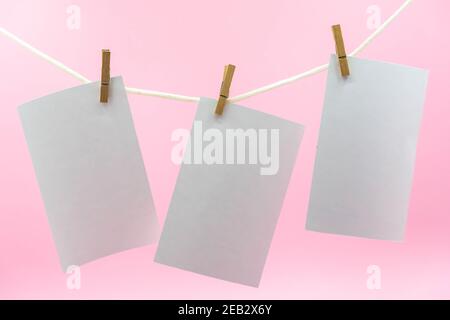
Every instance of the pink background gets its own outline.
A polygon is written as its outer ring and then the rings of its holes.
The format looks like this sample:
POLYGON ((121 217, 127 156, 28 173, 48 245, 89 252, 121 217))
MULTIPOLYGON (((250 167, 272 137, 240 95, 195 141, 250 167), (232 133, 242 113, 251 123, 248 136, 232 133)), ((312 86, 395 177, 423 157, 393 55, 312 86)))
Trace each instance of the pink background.
MULTIPOLYGON (((61 270, 17 112, 17 106, 32 99, 80 84, 76 80, 0 35, 0 101, 0 298, 58 298, 65 299, 108 298, 274 298, 359 298, 364 299, 393 298, 450 298, 450 88, 448 79, 450 68, 450 18, 450 2, 446 0, 415 0, 411 6, 378 38, 359 57, 388 61, 430 69, 430 78, 418 150, 406 238, 403 244, 307 232, 304 228, 326 77, 324 73, 239 103, 306 125, 306 130, 259 289, 252 288, 202 276, 153 263, 155 245, 123 252, 82 266, 81 290, 67 290, 66 275, 61 270), (366 289, 367 265, 380 265, 383 288, 374 291, 366 289)), ((126 85, 196 96, 217 97, 224 65, 233 62, 237 67, 231 91, 236 94, 279 80, 326 62, 334 47, 330 26, 336 23, 342 24, 347 50, 351 51, 372 32, 366 26, 368 5, 376 4, 381 8, 383 21, 401 5, 402 0, 344 0, 340 1, 256 0, 126 1, 50 0, 44 1, 0 0, 0 25, 91 79, 100 79, 100 48, 110 48, 112 52, 112 75, 123 75, 126 85), (72 3, 81 7, 81 29, 68 30, 66 8, 72 3)), ((190 128, 196 108, 195 104, 128 95, 159 218, 164 221, 179 168, 170 162, 171 132, 177 128, 190 128)))

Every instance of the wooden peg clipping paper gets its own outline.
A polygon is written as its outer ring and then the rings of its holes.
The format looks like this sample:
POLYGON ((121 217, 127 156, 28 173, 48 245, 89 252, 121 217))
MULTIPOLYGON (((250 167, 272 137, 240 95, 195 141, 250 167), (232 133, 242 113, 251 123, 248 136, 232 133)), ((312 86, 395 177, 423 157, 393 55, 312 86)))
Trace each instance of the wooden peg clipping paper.
POLYGON ((104 103, 108 102, 109 87, 110 79, 110 51, 107 49, 103 49, 102 52, 102 62, 101 79, 100 98, 100 102, 104 103))
POLYGON ((219 99, 216 106, 215 113, 218 115, 222 115, 226 102, 229 96, 229 92, 235 69, 234 65, 228 64, 230 65, 225 66, 222 84, 221 87, 219 99))
POLYGON ((349 76, 350 74, 349 66, 346 53, 342 34, 341 27, 340 25, 336 25, 332 26, 333 33, 336 46, 336 54, 338 58, 341 72, 341 75, 344 77, 349 76))

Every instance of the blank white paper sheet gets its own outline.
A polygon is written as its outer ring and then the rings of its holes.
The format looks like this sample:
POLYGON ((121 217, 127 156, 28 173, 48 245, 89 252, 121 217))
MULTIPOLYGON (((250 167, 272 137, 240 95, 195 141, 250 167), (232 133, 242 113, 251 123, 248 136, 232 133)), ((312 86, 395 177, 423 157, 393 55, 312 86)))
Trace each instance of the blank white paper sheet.
POLYGON ((27 103, 19 107, 19 112, 35 172, 62 267, 65 271, 69 265, 81 265, 92 260, 124 250, 146 245, 156 241, 158 234, 158 225, 153 202, 131 115, 123 82, 121 77, 111 78, 108 103, 99 103, 99 82, 90 83, 56 93, 27 103))
POLYGON ((407 219, 409 199, 412 185, 417 143, 426 91, 428 72, 421 69, 388 63, 349 57, 350 75, 347 79, 341 76, 336 55, 331 55, 323 112, 319 136, 306 226, 308 230, 352 236, 395 241, 403 241, 407 219))
POLYGON ((184 163, 181 167, 155 258, 156 262, 205 275, 250 286, 258 286, 293 168, 303 132, 302 125, 234 104, 227 105, 222 116, 214 115, 216 100, 202 98, 198 106, 194 124, 190 134, 191 152, 185 151, 184 158, 191 157, 191 164, 184 163), (247 161, 226 162, 227 155, 231 158, 231 150, 235 151, 234 158, 244 156, 238 152, 236 139, 234 148, 229 146, 233 139, 226 139, 227 133, 240 131, 246 132, 245 156, 247 161), (203 132, 203 154, 210 154, 212 143, 219 147, 212 153, 216 162, 194 157, 194 153, 202 149, 199 145, 199 132, 203 132), (259 144, 257 161, 248 161, 255 150, 249 146, 259 144), (268 153, 263 146, 271 146, 268 153))

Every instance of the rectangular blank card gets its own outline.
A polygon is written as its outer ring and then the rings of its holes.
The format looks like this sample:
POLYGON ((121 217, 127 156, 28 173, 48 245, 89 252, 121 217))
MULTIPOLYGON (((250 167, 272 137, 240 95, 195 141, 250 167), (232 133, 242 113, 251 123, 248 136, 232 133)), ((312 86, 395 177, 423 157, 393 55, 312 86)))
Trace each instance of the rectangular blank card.
POLYGON ((215 100, 202 98, 198 107, 188 146, 184 154, 184 162, 180 170, 155 259, 157 262, 216 278, 252 286, 258 286, 293 168, 303 132, 301 125, 267 114, 236 105, 227 105, 222 116, 216 116, 214 112, 216 104, 215 100))
POLYGON ((378 239, 399 241, 403 239, 406 225, 409 199, 412 184, 416 150, 428 75, 425 70, 383 62, 372 61, 349 57, 350 77, 344 78, 340 75, 339 66, 336 56, 332 55, 330 64, 312 184, 306 228, 315 231, 378 239))
POLYGON ((148 244, 156 240, 158 228, 154 206, 145 171, 122 78, 111 78, 108 103, 99 103, 99 82, 91 83, 62 91, 27 103, 19 107, 19 112, 37 178, 61 264, 64 270, 71 265, 80 265, 89 261, 124 250, 148 244))

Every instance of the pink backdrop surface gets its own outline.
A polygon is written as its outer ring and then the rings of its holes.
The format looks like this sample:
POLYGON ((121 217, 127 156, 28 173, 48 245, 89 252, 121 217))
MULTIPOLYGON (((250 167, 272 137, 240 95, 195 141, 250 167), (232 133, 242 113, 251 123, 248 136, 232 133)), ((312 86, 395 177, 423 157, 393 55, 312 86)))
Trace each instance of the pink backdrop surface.
MULTIPOLYGON (((69 290, 66 286, 67 275, 61 270, 17 112, 18 105, 44 95, 78 85, 78 81, 0 35, 0 149, 0 298, 48 298, 71 299, 108 298, 190 299, 197 298, 276 299, 329 298, 386 299, 399 298, 450 298, 450 85, 450 38, 446 35, 450 28, 450 2, 446 0, 415 0, 411 6, 359 56, 430 69, 429 83, 417 155, 406 237, 403 244, 309 232, 304 229, 326 78, 326 72, 239 103, 304 124, 306 130, 259 288, 250 288, 153 263, 156 245, 131 250, 101 259, 81 267, 81 290, 69 290), (381 269, 381 290, 369 290, 366 286, 368 265, 378 265, 381 269)), ((190 95, 217 97, 224 65, 233 62, 237 67, 231 90, 233 95, 282 79, 328 61, 334 47, 330 26, 336 23, 342 24, 347 50, 351 51, 372 32, 367 26, 367 8, 374 4, 380 7, 383 21, 401 5, 402 0, 348 0, 336 1, 258 0, 124 1, 50 0, 44 1, 0 0, 0 25, 91 79, 98 80, 100 75, 101 48, 110 48, 112 52, 112 75, 123 75, 126 85, 190 95), (80 30, 67 28, 67 6, 76 4, 81 10, 80 30)), ((128 95, 159 219, 164 222, 179 168, 170 161, 172 130, 179 128, 190 128, 196 108, 195 104, 142 96, 128 95)))

